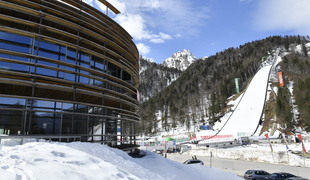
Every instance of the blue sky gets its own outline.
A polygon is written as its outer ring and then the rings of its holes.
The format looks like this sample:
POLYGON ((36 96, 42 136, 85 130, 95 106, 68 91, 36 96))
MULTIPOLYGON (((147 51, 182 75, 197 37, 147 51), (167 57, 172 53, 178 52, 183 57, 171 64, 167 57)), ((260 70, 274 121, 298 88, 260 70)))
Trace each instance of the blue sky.
MULTIPOLYGON (((230 47, 237 47, 242 44, 253 41, 276 35, 310 35, 310 4, 309 0, 107 0, 122 12, 118 16, 109 11, 108 15, 120 24, 132 35, 141 55, 152 58, 158 63, 162 63, 165 59, 169 57, 174 53, 185 49, 189 50, 198 58, 213 55, 221 51, 230 47)), ((88 3, 104 12, 106 8, 96 0, 83 0, 88 3)))

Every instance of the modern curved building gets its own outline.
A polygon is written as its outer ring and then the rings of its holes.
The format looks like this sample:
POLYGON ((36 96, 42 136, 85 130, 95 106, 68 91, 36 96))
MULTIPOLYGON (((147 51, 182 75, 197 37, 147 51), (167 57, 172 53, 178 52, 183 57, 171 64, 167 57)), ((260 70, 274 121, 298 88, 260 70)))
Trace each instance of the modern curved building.
MULTIPOLYGON (((106 15, 89 5, 79 0, 0 0, 0 134, 31 136, 47 135, 56 136, 77 135, 82 137, 82 141, 98 142, 113 145, 134 141, 135 127, 139 122, 137 92, 139 84, 139 53, 130 35, 118 24, 106 15)), ((98 0, 117 14, 120 12, 105 0, 98 0)))

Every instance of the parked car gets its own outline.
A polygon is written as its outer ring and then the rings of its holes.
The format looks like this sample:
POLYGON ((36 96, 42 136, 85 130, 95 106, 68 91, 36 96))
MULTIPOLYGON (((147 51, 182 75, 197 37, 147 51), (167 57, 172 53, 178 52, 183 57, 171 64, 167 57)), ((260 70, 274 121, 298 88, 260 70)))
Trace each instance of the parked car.
POLYGON ((288 178, 285 180, 310 180, 305 178, 304 178, 297 176, 299 177, 294 177, 288 178))
POLYGON ((156 153, 159 154, 163 154, 163 150, 156 150, 156 153))
POLYGON ((204 165, 204 164, 201 160, 197 159, 188 159, 190 160, 185 160, 187 161, 183 162, 183 164, 188 164, 186 165, 191 164, 199 164, 204 165))
POLYGON ((275 173, 271 174, 268 176, 264 178, 260 178, 256 180, 284 180, 288 178, 296 177, 298 177, 294 175, 289 173, 279 172, 281 173, 275 173))
POLYGON ((271 174, 267 172, 262 170, 249 170, 245 172, 244 177, 246 179, 256 180, 258 178, 263 178, 268 176, 269 175, 271 174))

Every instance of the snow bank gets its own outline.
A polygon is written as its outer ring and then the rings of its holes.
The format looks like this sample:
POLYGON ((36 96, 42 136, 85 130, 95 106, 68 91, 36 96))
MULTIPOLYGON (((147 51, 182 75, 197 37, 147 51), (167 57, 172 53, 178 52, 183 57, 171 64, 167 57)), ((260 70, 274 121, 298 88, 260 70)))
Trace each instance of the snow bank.
POLYGON ((159 155, 147 151, 146 156, 142 158, 132 158, 126 153, 120 150, 111 148, 104 145, 77 142, 73 143, 59 143, 33 142, 22 145, 11 147, 0 145, 0 169, 1 179, 42 179, 46 180, 77 179, 89 179, 93 180, 100 179, 122 179, 137 180, 141 179, 150 180, 157 180, 166 179, 170 180, 177 179, 236 179, 240 179, 237 175, 219 170, 214 168, 211 169, 205 166, 188 166, 165 158, 159 155))

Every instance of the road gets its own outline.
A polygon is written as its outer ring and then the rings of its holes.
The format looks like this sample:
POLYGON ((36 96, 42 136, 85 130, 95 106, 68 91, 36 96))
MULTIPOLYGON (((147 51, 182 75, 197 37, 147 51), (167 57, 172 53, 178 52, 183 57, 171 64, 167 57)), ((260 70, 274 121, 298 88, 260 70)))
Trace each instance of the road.
MULTIPOLYGON (((310 180, 310 168, 297 167, 273 164, 254 162, 235 160, 224 159, 216 158, 212 157, 212 167, 216 168, 221 169, 226 172, 232 172, 238 175, 243 176, 246 171, 250 169, 261 169, 266 171, 270 173, 279 172, 288 172, 305 178, 309 178, 310 180)), ((182 163, 188 159, 192 159, 192 156, 188 155, 171 154, 167 154, 167 158, 182 163)), ((206 157, 200 156, 196 158, 199 159, 203 161, 205 166, 211 167, 210 166, 210 157, 206 157)))

